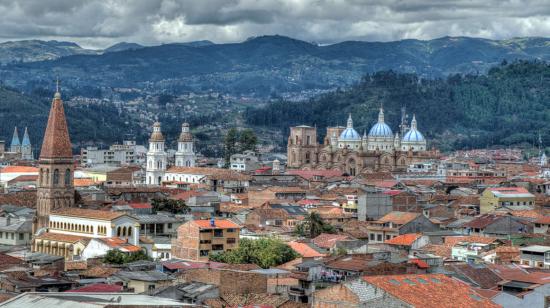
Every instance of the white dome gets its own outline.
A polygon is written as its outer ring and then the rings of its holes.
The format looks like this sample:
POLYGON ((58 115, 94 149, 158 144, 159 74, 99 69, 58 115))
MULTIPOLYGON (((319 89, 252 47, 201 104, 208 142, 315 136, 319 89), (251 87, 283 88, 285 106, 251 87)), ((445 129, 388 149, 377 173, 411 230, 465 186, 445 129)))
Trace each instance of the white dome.
POLYGON ((355 141, 357 140, 361 140, 361 136, 359 134, 355 129, 351 128, 346 128, 341 134, 339 137, 339 140, 351 140, 355 141))
POLYGON ((425 141, 425 139, 421 133, 417 130, 415 129, 411 129, 405 134, 402 140, 402 141, 407 142, 421 142, 425 141))
POLYGON ((383 108, 380 108, 378 119, 378 123, 377 123, 373 126, 369 132, 369 136, 374 137, 393 137, 393 134, 391 129, 384 121, 384 115, 383 108))

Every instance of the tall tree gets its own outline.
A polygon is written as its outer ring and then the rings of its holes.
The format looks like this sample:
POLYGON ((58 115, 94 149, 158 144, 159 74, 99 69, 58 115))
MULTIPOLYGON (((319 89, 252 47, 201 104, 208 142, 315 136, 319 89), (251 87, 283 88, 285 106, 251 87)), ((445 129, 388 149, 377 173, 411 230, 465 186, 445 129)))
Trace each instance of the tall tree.
POLYGON ((240 134, 239 139, 240 151, 242 152, 248 150, 252 151, 256 151, 256 146, 258 141, 257 137, 252 129, 244 129, 240 134))
POLYGON ((228 167, 230 162, 230 156, 238 152, 237 144, 239 139, 238 132, 236 128, 231 128, 227 133, 224 139, 224 155, 225 163, 226 167, 228 167))

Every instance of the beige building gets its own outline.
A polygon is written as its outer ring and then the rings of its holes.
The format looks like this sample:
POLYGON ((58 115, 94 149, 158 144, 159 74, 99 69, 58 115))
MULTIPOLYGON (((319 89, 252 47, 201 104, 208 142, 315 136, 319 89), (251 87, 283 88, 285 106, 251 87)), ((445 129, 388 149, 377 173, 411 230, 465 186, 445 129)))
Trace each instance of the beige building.
POLYGON ((401 138, 398 133, 394 134, 389 126, 385 123, 383 109, 381 108, 379 113, 378 122, 372 127, 367 136, 366 131, 362 136, 353 128, 353 121, 350 114, 346 127, 327 127, 327 132, 322 145, 317 142, 317 128, 303 125, 291 128, 288 140, 287 151, 288 158, 287 167, 308 170, 319 170, 334 169, 353 175, 369 171, 406 171, 408 165, 415 163, 431 160, 439 157, 439 151, 428 151, 426 139, 418 130, 416 118, 414 116, 409 129, 403 119, 401 126, 403 137, 401 138))
POLYGON ((216 220, 196 220, 187 222, 179 227, 177 233, 177 238, 173 240, 172 247, 172 256, 177 258, 189 260, 202 261, 208 261, 209 255, 226 251, 238 248, 239 242, 240 226, 229 220, 224 219, 216 220))

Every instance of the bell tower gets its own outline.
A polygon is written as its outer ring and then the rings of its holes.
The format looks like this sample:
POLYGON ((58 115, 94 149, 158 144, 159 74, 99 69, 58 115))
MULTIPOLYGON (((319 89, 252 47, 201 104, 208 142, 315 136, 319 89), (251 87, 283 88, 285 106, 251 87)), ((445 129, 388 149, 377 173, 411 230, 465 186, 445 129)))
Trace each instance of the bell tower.
POLYGON ((74 204, 74 189, 73 185, 74 165, 71 144, 69 134, 59 87, 57 88, 50 111, 42 146, 39 159, 39 174, 37 192, 37 217, 34 227, 35 232, 40 229, 48 226, 50 212, 55 209, 67 207, 72 207, 74 204))

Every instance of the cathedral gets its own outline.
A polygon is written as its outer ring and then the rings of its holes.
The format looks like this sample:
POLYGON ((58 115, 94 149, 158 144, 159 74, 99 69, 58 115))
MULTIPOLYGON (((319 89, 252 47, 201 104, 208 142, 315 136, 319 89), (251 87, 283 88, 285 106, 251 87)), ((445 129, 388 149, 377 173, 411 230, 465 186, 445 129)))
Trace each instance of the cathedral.
MULTIPOLYGON (((146 184, 158 186, 161 184, 167 169, 167 154, 165 148, 165 139, 161 130, 161 125, 159 122, 155 122, 153 126, 153 131, 149 140, 149 149, 147 153, 146 178, 146 184)), ((175 156, 175 166, 180 167, 194 167, 195 165, 196 158, 193 147, 193 137, 190 131, 190 127, 188 123, 183 123, 181 132, 178 141, 178 147, 175 156)))
POLYGON ((33 155, 32 146, 30 140, 27 127, 25 127, 24 135, 22 140, 20 141, 17 127, 15 127, 12 139, 9 150, 9 152, 13 154, 13 157, 23 160, 33 160, 33 155))
POLYGON ((61 96, 58 88, 53 98, 39 159, 39 175, 37 183, 37 216, 33 226, 34 232, 39 230, 48 226, 50 212, 56 209, 71 207, 74 206, 74 189, 73 185, 74 171, 74 165, 71 144, 61 96))
POLYGON ((384 110, 380 108, 377 123, 373 125, 368 134, 364 133, 362 137, 354 128, 351 113, 348 118, 346 127, 327 127, 323 144, 319 144, 317 140, 317 128, 303 125, 290 128, 290 134, 288 139, 287 152, 288 157, 287 168, 291 168, 307 170, 339 170, 350 175, 355 175, 366 172, 382 171, 405 172, 408 165, 414 163, 439 158, 439 152, 435 150, 427 150, 427 141, 417 127, 416 116, 413 117, 409 127, 406 122, 406 116, 402 115, 402 119, 400 127, 402 138, 398 132, 394 134, 390 126, 385 123, 384 110))

